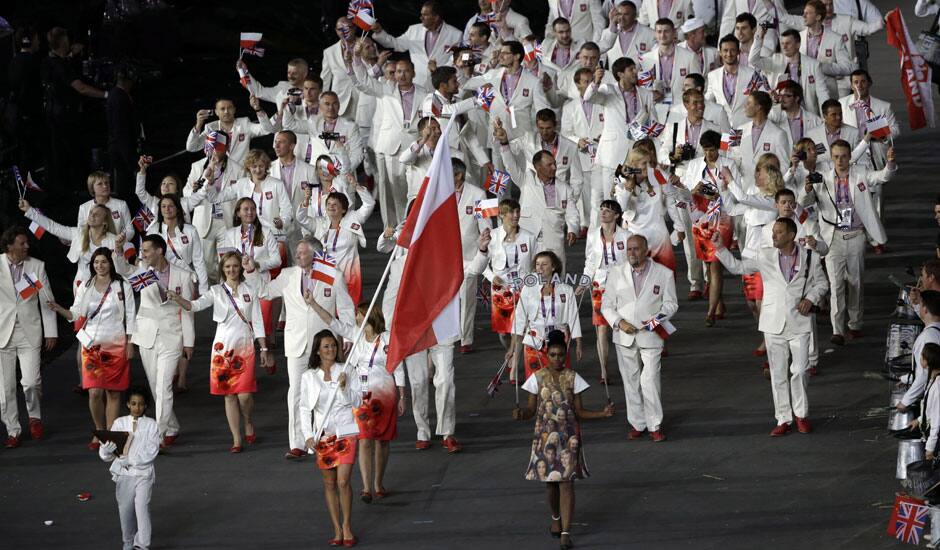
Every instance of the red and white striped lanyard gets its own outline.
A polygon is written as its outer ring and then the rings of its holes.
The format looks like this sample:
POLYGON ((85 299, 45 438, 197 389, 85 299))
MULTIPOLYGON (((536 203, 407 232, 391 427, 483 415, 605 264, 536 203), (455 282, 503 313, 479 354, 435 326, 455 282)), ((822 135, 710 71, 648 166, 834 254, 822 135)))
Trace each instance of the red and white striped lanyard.
POLYGON ((615 250, 616 232, 610 243, 610 259, 608 259, 607 244, 606 237, 605 239, 603 228, 599 228, 602 244, 603 254, 603 258, 605 265, 610 265, 610 263, 616 263, 617 260, 615 250))

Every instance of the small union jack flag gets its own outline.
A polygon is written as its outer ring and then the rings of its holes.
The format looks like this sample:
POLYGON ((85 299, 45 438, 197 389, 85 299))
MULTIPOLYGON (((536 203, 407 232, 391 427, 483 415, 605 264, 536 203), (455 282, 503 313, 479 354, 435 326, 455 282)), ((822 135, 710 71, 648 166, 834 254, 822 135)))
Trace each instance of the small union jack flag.
POLYGON ((637 85, 643 87, 647 88, 651 88, 654 83, 656 78, 656 74, 655 67, 652 67, 648 70, 639 72, 637 75, 637 85))
POLYGON ((488 177, 486 182, 487 190, 492 193, 498 196, 502 195, 510 182, 510 176, 507 172, 500 170, 494 170, 488 177))
POLYGON ((747 96, 754 91, 762 89, 769 90, 770 87, 766 77, 759 71, 754 71, 754 72, 743 93, 747 96))
POLYGON ((138 231, 142 234, 146 232, 146 230, 153 221, 155 217, 148 207, 144 206, 141 206, 136 213, 132 221, 133 224, 138 231))
POLYGON ((372 0, 358 0, 356 3, 356 11, 352 19, 353 23, 364 31, 369 32, 375 23, 374 8, 372 0))
POLYGON ((213 151, 225 151, 227 148, 227 135, 221 132, 215 130, 207 132, 206 139, 204 146, 204 153, 207 157, 211 155, 213 151))
POLYGON ((491 199, 488 199, 477 201, 474 210, 474 216, 478 219, 484 219, 498 216, 499 212, 499 199, 495 198, 491 199))
POLYGON ((659 136, 665 129, 665 125, 664 125, 653 120, 651 120, 642 126, 642 128, 645 135, 650 138, 654 138, 659 136))
POLYGON ((716 222, 721 214, 721 210, 723 205, 720 195, 717 199, 710 201, 705 214, 706 219, 709 223, 716 222))
POLYGON ((478 89, 475 94, 476 103, 482 107, 484 111, 490 112, 489 111, 495 98, 495 92, 492 85, 486 84, 478 89))
POLYGON ((348 7, 346 17, 351 20, 354 18, 358 10, 358 6, 359 4, 358 0, 350 0, 348 7))
POLYGON ((139 292, 151 285, 159 282, 159 276, 151 269, 147 270, 130 277, 127 281, 131 283, 133 290, 139 292))
POLYGON ((897 516, 895 520, 895 536, 898 541, 917 545, 924 531, 927 516, 930 509, 926 506, 902 500, 898 503, 897 516))
POLYGON ((644 327, 647 331, 654 332, 664 340, 665 340, 676 331, 675 326, 669 321, 665 319, 663 315, 659 315, 644 322, 644 327))
POLYGON ((476 15, 477 22, 481 22, 489 25, 492 30, 495 31, 497 30, 497 21, 498 15, 494 12, 489 12, 485 13, 476 15))

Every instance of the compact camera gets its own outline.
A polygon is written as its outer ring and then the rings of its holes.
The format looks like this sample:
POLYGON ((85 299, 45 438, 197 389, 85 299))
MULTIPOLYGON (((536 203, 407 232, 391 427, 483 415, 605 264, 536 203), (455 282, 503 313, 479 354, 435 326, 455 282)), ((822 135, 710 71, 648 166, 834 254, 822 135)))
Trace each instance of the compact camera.
POLYGON ((777 22, 773 21, 764 21, 760 22, 759 26, 765 30, 765 31, 771 29, 776 29, 778 26, 777 22))
POLYGON ((294 105, 300 105, 302 102, 303 93, 301 89, 297 88, 290 88, 287 93, 287 94, 290 99, 290 103, 294 105))
POLYGON ((803 161, 807 159, 807 153, 804 151, 797 151, 795 155, 797 159, 803 161))
POLYGON ((621 164, 617 167, 615 172, 615 176, 623 178, 634 177, 642 173, 642 170, 638 168, 634 168, 627 166, 621 164))
POLYGON ((807 182, 815 185, 823 182, 823 177, 821 173, 813 172, 807 175, 807 182))
POLYGON ((680 144, 678 153, 673 155, 674 164, 689 161, 695 158, 696 150, 694 146, 688 143, 680 144))
POLYGON ((338 140, 341 138, 341 134, 334 132, 329 132, 323 131, 318 137, 323 140, 338 140))

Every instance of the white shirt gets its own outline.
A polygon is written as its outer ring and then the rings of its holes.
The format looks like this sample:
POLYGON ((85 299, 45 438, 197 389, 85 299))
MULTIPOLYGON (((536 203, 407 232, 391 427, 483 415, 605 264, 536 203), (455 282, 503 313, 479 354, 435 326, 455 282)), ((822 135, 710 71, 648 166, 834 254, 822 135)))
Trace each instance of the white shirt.
MULTIPOLYGON (((105 456, 102 450, 99 450, 99 455, 105 462, 112 462, 110 469, 114 482, 120 476, 124 475, 154 479, 155 473, 153 462, 159 452, 160 439, 158 426, 155 420, 149 417, 143 416, 136 420, 136 430, 134 430, 134 419, 130 414, 116 419, 112 426, 110 431, 134 432, 129 436, 133 438, 126 456, 118 457, 112 454, 105 456)), ((116 452, 120 453, 124 449, 117 449, 116 452)))

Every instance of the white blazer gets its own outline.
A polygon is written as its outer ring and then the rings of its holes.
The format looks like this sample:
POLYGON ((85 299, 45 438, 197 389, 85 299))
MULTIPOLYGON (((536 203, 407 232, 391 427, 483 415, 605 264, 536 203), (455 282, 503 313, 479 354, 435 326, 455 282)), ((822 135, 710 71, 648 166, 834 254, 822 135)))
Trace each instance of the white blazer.
POLYGON ((358 94, 350 75, 348 75, 342 49, 342 41, 338 40, 337 42, 326 48, 323 52, 322 66, 320 76, 323 82, 323 91, 331 90, 336 93, 340 102, 339 112, 340 116, 350 118, 354 117, 358 94))
MULTIPOLYGON (((648 54, 643 56, 638 63, 644 71, 655 69, 656 86, 665 86, 664 93, 671 96, 673 103, 681 101, 685 77, 694 73, 700 73, 699 62, 696 56, 689 49, 675 47, 672 73, 670 82, 662 82, 660 71, 660 51, 658 46, 648 54)), ((678 0, 673 3, 673 9, 679 3, 678 0)))
MULTIPOLYGON (((217 189, 211 182, 204 182, 203 187, 194 194, 191 185, 201 178, 208 159, 201 159, 192 163, 187 182, 183 189, 183 195, 194 200, 196 204, 192 213, 192 224, 197 230, 201 238, 207 238, 213 221, 213 205, 206 200, 207 189, 212 187, 214 192, 218 193, 231 186, 235 185, 239 178, 243 177, 244 169, 240 163, 229 158, 226 163, 226 167, 222 174, 217 189)), ((221 215, 220 221, 227 227, 231 227, 234 202, 225 202, 220 205, 221 215)))
MULTIPOLYGON (((324 322, 305 301, 301 289, 303 277, 308 277, 307 270, 297 266, 283 268, 278 277, 269 283, 260 286, 260 298, 265 299, 283 298, 286 319, 284 337, 284 356, 294 358, 301 357, 311 352, 310 347, 316 334, 320 331, 329 328, 329 324, 324 322)), ((343 277, 338 272, 332 286, 318 280, 313 281, 312 292, 317 303, 345 323, 354 323, 354 305, 347 291, 343 277)))
POLYGON ((534 170, 521 161, 518 155, 512 153, 511 146, 501 146, 500 150, 504 164, 513 181, 519 186, 521 191, 520 200, 521 212, 519 226, 538 236, 546 228, 563 235, 567 225, 567 232, 577 234, 580 229, 580 221, 577 205, 577 196, 568 183, 561 178, 557 169, 555 180, 556 204, 550 208, 546 205, 543 183, 539 180, 534 170))
POLYGON ((562 181, 567 182, 576 196, 580 196, 583 185, 583 175, 577 143, 556 132, 557 140, 557 148, 554 152, 550 149, 543 149, 540 135, 536 132, 530 136, 517 138, 510 142, 510 149, 517 158, 524 157, 527 168, 532 166, 531 161, 533 157, 538 151, 545 150, 552 152, 556 162, 556 178, 562 181))
POLYGON ((619 38, 619 32, 611 32, 606 26, 601 33, 598 45, 609 66, 622 57, 630 58, 637 63, 657 45, 654 32, 647 26, 636 22, 635 28, 631 43, 624 49, 619 38))
MULTIPOLYGON (((670 164, 669 156, 674 151, 676 146, 686 143, 687 139, 687 132, 688 120, 687 116, 672 121, 666 124, 666 127, 659 139, 658 160, 659 164, 666 165, 670 164)), ((703 117, 699 133, 699 137, 707 131, 713 131, 721 133, 721 129, 717 126, 703 117)), ((690 144, 695 147, 696 157, 703 156, 704 152, 698 141, 690 144)))
POLYGON ((511 243, 505 243, 506 233, 502 226, 498 227, 491 231, 491 239, 486 253, 478 252, 471 263, 469 270, 472 274, 481 273, 487 280, 491 281, 498 276, 507 284, 511 283, 513 278, 523 278, 532 271, 532 264, 535 254, 539 253, 536 235, 519 226, 515 240, 511 243), (507 248, 511 250, 511 258, 507 253, 507 248))
POLYGON ((462 85, 462 90, 474 93, 477 89, 486 84, 493 85, 494 98, 489 111, 490 127, 496 118, 500 119, 511 139, 519 135, 525 135, 535 130, 535 116, 538 111, 549 106, 540 79, 525 68, 521 68, 521 75, 511 97, 507 104, 501 92, 501 85, 503 76, 507 69, 503 67, 499 67, 483 74, 472 78, 462 85), (512 124, 509 108, 514 112, 516 124, 515 128, 512 124))
POLYGON ((678 311, 678 306, 673 271, 647 257, 650 266, 643 285, 638 296, 633 283, 632 268, 628 262, 608 270, 607 280, 601 306, 601 312, 613 331, 613 341, 616 345, 629 347, 635 344, 641 348, 662 349, 663 341, 659 334, 643 329, 644 322, 661 315, 665 321, 669 319, 678 311), (620 320, 625 320, 638 329, 634 335, 620 330, 618 326, 620 320))
MULTIPOLYGON (((598 146, 596 155, 598 163, 607 168, 613 168, 622 163, 633 142, 629 137, 628 128, 631 121, 627 121, 627 109, 619 84, 613 87, 602 83, 598 88, 592 83, 585 92, 585 99, 604 109, 599 118, 604 125, 598 146)), ((638 109, 633 119, 642 122, 656 119, 652 92, 644 88, 636 87, 638 98, 638 109)))
MULTIPOLYGON (((800 83, 804 93, 804 107, 814 113, 819 113, 823 103, 831 97, 826 82, 826 76, 823 72, 818 61, 804 54, 800 53, 799 67, 800 83)), ((772 87, 781 81, 790 80, 787 71, 788 60, 783 53, 773 53, 757 36, 749 54, 749 64, 754 68, 759 69, 766 75, 772 87)))
MULTIPOLYGON (((847 42, 851 42, 851 39, 843 40, 843 35, 823 27, 823 35, 817 53, 816 59, 819 63, 822 71, 826 76, 826 84, 829 91, 829 97, 836 98, 840 96, 837 83, 838 78, 848 75, 859 66, 848 50, 847 42)), ((808 29, 803 29, 800 33, 801 38, 800 53, 807 54, 808 48, 808 29)))
POLYGON ((570 24, 572 37, 576 40, 581 42, 596 41, 602 31, 606 26, 605 17, 607 13, 603 12, 600 0, 573 0, 570 14, 564 13, 559 0, 547 0, 548 6, 548 15, 544 35, 546 39, 554 37, 552 22, 559 17, 563 17, 568 20, 570 24))
POLYGON ((325 122, 323 116, 318 116, 312 119, 299 119, 289 110, 285 110, 283 117, 283 127, 288 130, 307 135, 307 150, 303 151, 297 156, 312 163, 320 156, 334 154, 344 155, 347 161, 347 171, 353 171, 359 166, 363 159, 363 145, 357 123, 352 120, 342 116, 337 118, 333 131, 339 135, 339 139, 327 141, 318 137, 324 132, 325 122))
POLYGON ((48 307, 47 302, 55 300, 45 268, 44 262, 28 256, 23 263, 23 275, 33 275, 42 286, 40 290, 25 300, 21 298, 15 288, 8 255, 4 252, 0 257, 0 349, 8 346, 13 335, 15 325, 18 320, 25 333, 26 338, 32 346, 39 347, 43 337, 54 338, 58 337, 55 312, 48 307))
POLYGON ((749 121, 741 127, 743 133, 740 146, 731 148, 731 155, 737 162, 747 184, 744 188, 745 192, 749 192, 754 177, 756 164, 761 155, 768 153, 772 153, 777 156, 781 166, 788 164, 789 159, 792 148, 789 138, 789 132, 785 131, 767 118, 756 145, 754 141, 753 130, 753 123, 749 121))
MULTIPOLYGON (((684 33, 679 29, 685 21, 693 17, 692 0, 673 0, 667 17, 672 20, 675 25, 678 40, 684 39, 684 33)), ((660 17, 658 8, 659 0, 646 0, 639 6, 638 13, 638 20, 639 22, 652 28, 660 17)))
POLYGON ((482 232, 491 227, 488 219, 478 219, 475 215, 475 206, 477 202, 486 199, 486 192, 477 186, 464 182, 457 204, 457 212, 460 228, 463 257, 465 265, 474 258, 478 250, 478 240, 482 232))
MULTIPOLYGON (((861 135, 859 134, 858 129, 843 122, 840 132, 840 138, 848 142, 852 148, 851 162, 856 163, 864 156, 868 149, 869 143, 863 140, 861 135)), ((822 144, 825 148, 825 152, 821 154, 817 155, 817 162, 823 161, 826 162, 831 162, 830 149, 825 124, 820 124, 805 133, 805 137, 813 140, 814 144, 822 144)))
POLYGON ((795 145, 802 137, 806 137, 808 131, 824 123, 820 117, 804 108, 801 108, 800 116, 803 128, 802 135, 795 135, 793 132, 789 123, 789 117, 787 113, 783 112, 779 104, 773 107, 768 117, 768 119, 786 132, 790 139, 790 144, 795 145))
MULTIPOLYGON (((267 135, 276 132, 268 116, 260 116, 257 123, 252 122, 248 117, 239 117, 235 119, 232 129, 226 132, 228 136, 227 148, 229 158, 241 164, 248 152, 251 139, 267 135)), ((192 127, 187 136, 186 149, 191 152, 199 152, 203 151, 207 134, 211 131, 218 131, 222 128, 219 120, 215 120, 204 125, 202 132, 198 133, 192 127)))
POLYGON ((437 40, 432 50, 428 52, 425 47, 425 38, 428 31, 422 24, 411 25, 404 34, 397 37, 392 36, 383 29, 373 34, 373 39, 381 45, 399 52, 408 51, 415 68, 415 82, 429 89, 432 88, 428 66, 429 60, 434 60, 438 66, 448 65, 451 60, 450 47, 458 44, 462 41, 463 35, 460 30, 442 21, 437 40))
POLYGON ((416 136, 422 101, 427 95, 426 89, 418 84, 414 84, 413 97, 410 111, 406 114, 397 83, 377 80, 368 75, 366 69, 361 62, 357 61, 353 65, 354 70, 353 83, 360 92, 377 98, 376 112, 379 116, 379 125, 373 127, 374 142, 373 147, 376 152, 387 155, 398 155, 402 146, 416 136))
MULTIPOLYGON (((865 167, 854 165, 850 167, 848 185, 852 195, 853 206, 870 239, 881 245, 888 240, 880 218, 875 209, 872 194, 891 179, 896 169, 890 170, 886 167, 878 171, 873 171, 865 167)), ((819 232, 825 242, 831 246, 839 218, 836 206, 835 170, 831 168, 823 172, 823 182, 814 186, 813 192, 807 193, 803 200, 803 205, 816 204, 819 217, 819 232)))
MULTIPOLYGON (((869 106, 875 116, 884 116, 889 126, 892 138, 896 139, 900 135, 899 126, 890 103, 869 95, 869 106)), ((856 111, 852 105, 857 101, 854 94, 850 94, 839 99, 842 109, 844 124, 860 128, 856 111)), ((878 141, 870 141, 869 146, 869 152, 874 163, 874 167, 883 167, 886 162, 886 155, 889 144, 878 141)))
MULTIPOLYGON (((140 294, 134 333, 131 342, 145 349, 153 348, 158 334, 174 341, 181 348, 194 339, 192 322, 183 322, 183 309, 171 299, 164 302, 160 287, 163 283, 154 283, 143 289, 140 294)), ((169 268, 169 278, 168 287, 162 291, 172 290, 185 299, 190 300, 194 299, 196 279, 193 272, 168 262, 169 268)), ((136 273, 142 273, 150 269, 142 261, 136 273)))
POLYGON ((723 87, 724 67, 720 67, 708 73, 705 94, 706 99, 713 101, 724 108, 730 124, 732 128, 741 128, 748 120, 744 108, 747 96, 744 92, 754 73, 754 69, 738 65, 737 77, 734 94, 730 103, 725 96, 723 87))
MULTIPOLYGON (((710 46, 704 45, 699 53, 694 52, 687 44, 687 41, 682 41, 676 46, 691 52, 697 62, 698 74, 704 75, 722 65, 719 55, 718 49, 710 46)), ((681 101, 681 96, 675 99, 675 101, 681 101)))
MULTIPOLYGON (((261 182, 260 199, 256 200, 257 216, 262 225, 278 238, 283 237, 286 233, 293 219, 293 210, 290 199, 282 181, 269 175, 261 182), (278 218, 282 220, 282 229, 276 228, 272 220, 278 218)), ((207 193, 209 202, 219 204, 238 200, 242 198, 254 198, 255 185, 248 176, 239 179, 234 185, 226 186, 218 195, 211 187, 207 193)))
POLYGON ((797 245, 799 257, 797 271, 788 283, 780 268, 779 261, 780 251, 776 248, 761 248, 756 257, 740 260, 736 258, 725 247, 718 250, 717 255, 720 261, 733 273, 738 274, 760 272, 764 291, 759 320, 759 330, 766 334, 790 337, 813 331, 812 315, 801 315, 797 308, 800 301, 805 298, 817 306, 825 296, 829 287, 819 254, 801 248, 797 245))
MULTIPOLYGON (((577 145, 581 138, 598 143, 604 128, 603 117, 603 107, 586 101, 578 97, 568 101, 563 108, 562 112, 560 133, 577 145), (590 119, 585 115, 582 102, 590 104, 591 114, 590 119)), ((596 151, 593 159, 588 151, 579 151, 581 168, 585 172, 592 170, 596 160, 596 151)))

